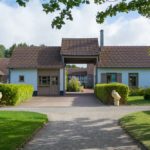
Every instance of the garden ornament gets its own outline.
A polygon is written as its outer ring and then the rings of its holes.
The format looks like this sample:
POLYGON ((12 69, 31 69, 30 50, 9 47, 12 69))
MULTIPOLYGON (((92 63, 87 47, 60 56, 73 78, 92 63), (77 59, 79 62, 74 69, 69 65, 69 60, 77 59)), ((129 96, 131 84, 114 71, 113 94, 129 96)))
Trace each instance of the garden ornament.
POLYGON ((0 92, 0 101, 2 97, 2 92, 0 92))
POLYGON ((119 106, 119 102, 121 98, 121 97, 118 92, 115 91, 117 90, 113 90, 112 92, 112 96, 114 99, 114 104, 115 106, 119 106))

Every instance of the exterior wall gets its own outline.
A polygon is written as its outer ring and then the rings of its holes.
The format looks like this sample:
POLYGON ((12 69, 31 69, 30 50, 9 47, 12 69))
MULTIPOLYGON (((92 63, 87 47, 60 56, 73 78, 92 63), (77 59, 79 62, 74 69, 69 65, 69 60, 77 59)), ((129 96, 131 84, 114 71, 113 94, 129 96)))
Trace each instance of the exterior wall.
POLYGON ((38 95, 43 96, 58 95, 59 95, 59 89, 60 91, 59 86, 60 88, 59 84, 60 86, 59 73, 59 69, 40 69, 42 70, 38 70, 38 77, 41 76, 57 76, 58 78, 58 85, 52 85, 46 86, 42 86, 38 84, 38 95))
POLYGON ((6 75, 0 75, 0 83, 7 83, 8 81, 8 76, 6 75))
POLYGON ((59 74, 60 82, 59 86, 60 94, 60 95, 64 95, 65 93, 65 81, 66 83, 65 79, 66 81, 65 76, 65 69, 63 68, 61 68, 59 73, 60 75, 59 74))
POLYGON ((11 69, 10 72, 10 83, 21 84, 25 83, 26 84, 32 84, 34 87, 34 91, 37 91, 37 70, 35 69, 11 69), (19 76, 22 75, 24 76, 24 80, 26 81, 23 82, 19 82, 19 76))
POLYGON ((94 64, 87 64, 87 81, 88 85, 86 85, 90 88, 94 87, 94 64))
POLYGON ((101 83, 101 73, 121 73, 122 75, 122 83, 123 83, 128 85, 128 77, 129 79, 128 74, 131 73, 138 73, 139 77, 139 84, 138 82, 139 87, 150 87, 150 69, 127 69, 128 68, 123 69, 119 69, 115 68, 117 69, 113 68, 115 69, 107 68, 97 68, 97 83, 101 83))

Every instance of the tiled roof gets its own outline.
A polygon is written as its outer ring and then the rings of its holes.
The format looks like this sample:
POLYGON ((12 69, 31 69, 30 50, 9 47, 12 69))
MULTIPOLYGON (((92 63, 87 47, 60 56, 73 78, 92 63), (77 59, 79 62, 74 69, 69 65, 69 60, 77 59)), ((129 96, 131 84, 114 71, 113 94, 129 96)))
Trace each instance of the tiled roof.
POLYGON ((8 70, 9 58, 0 58, 0 69, 1 75, 7 75, 8 74, 8 70))
POLYGON ((43 68, 47 69, 50 68, 58 68, 63 67, 63 64, 61 60, 60 49, 60 47, 51 47, 41 46, 39 47, 33 46, 29 47, 19 47, 15 49, 10 60, 10 63, 9 68, 43 68))
POLYGON ((98 64, 96 65, 99 67, 111 67, 118 68, 116 67, 123 68, 121 67, 138 68, 150 68, 150 46, 105 46, 101 49, 100 56, 100 60, 98 64))
POLYGON ((63 38, 62 41, 61 50, 61 54, 64 55, 79 56, 95 56, 99 54, 99 52, 98 39, 96 38, 74 38, 76 39, 70 38, 63 38))
POLYGON ((87 75, 87 68, 67 68, 68 74, 69 75, 87 75))

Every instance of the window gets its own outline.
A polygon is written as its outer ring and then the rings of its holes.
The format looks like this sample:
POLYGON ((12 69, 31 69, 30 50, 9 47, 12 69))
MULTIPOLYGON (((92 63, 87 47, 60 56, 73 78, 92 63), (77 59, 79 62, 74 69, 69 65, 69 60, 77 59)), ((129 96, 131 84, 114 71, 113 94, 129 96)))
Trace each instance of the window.
POLYGON ((21 75, 19 77, 19 82, 24 82, 24 77, 25 76, 21 75))
POLYGON ((115 73, 107 73, 106 75, 107 83, 116 82, 117 82, 117 74, 115 73))
POLYGON ((138 73, 129 73, 129 86, 132 87, 138 87, 138 73))
POLYGON ((39 76, 39 85, 44 86, 49 86, 50 84, 50 76, 39 76))
POLYGON ((58 85, 58 77, 56 76, 52 76, 51 79, 51 85, 58 85))

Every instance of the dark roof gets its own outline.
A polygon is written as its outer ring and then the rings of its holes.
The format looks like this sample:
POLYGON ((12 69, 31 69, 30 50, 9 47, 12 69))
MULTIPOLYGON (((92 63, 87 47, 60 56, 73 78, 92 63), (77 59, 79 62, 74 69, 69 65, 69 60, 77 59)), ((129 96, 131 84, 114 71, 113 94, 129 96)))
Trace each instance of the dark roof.
POLYGON ((98 38, 74 38, 76 39, 70 38, 63 38, 62 41, 61 50, 61 54, 64 55, 79 56, 95 56, 99 54, 98 38))
POLYGON ((105 46, 101 49, 100 56, 100 60, 97 66, 99 67, 103 67, 120 68, 124 67, 131 68, 150 68, 150 46, 105 46))
POLYGON ((0 69, 1 75, 7 75, 8 73, 8 72, 9 58, 0 58, 0 69))
POLYGON ((87 75, 87 68, 67 68, 68 74, 69 75, 87 75))
POLYGON ((10 63, 9 68, 43 68, 47 69, 50 68, 58 68, 63 67, 62 61, 61 60, 60 51, 60 47, 50 47, 42 46, 40 47, 33 46, 29 47, 19 47, 15 49, 10 60, 10 63))

